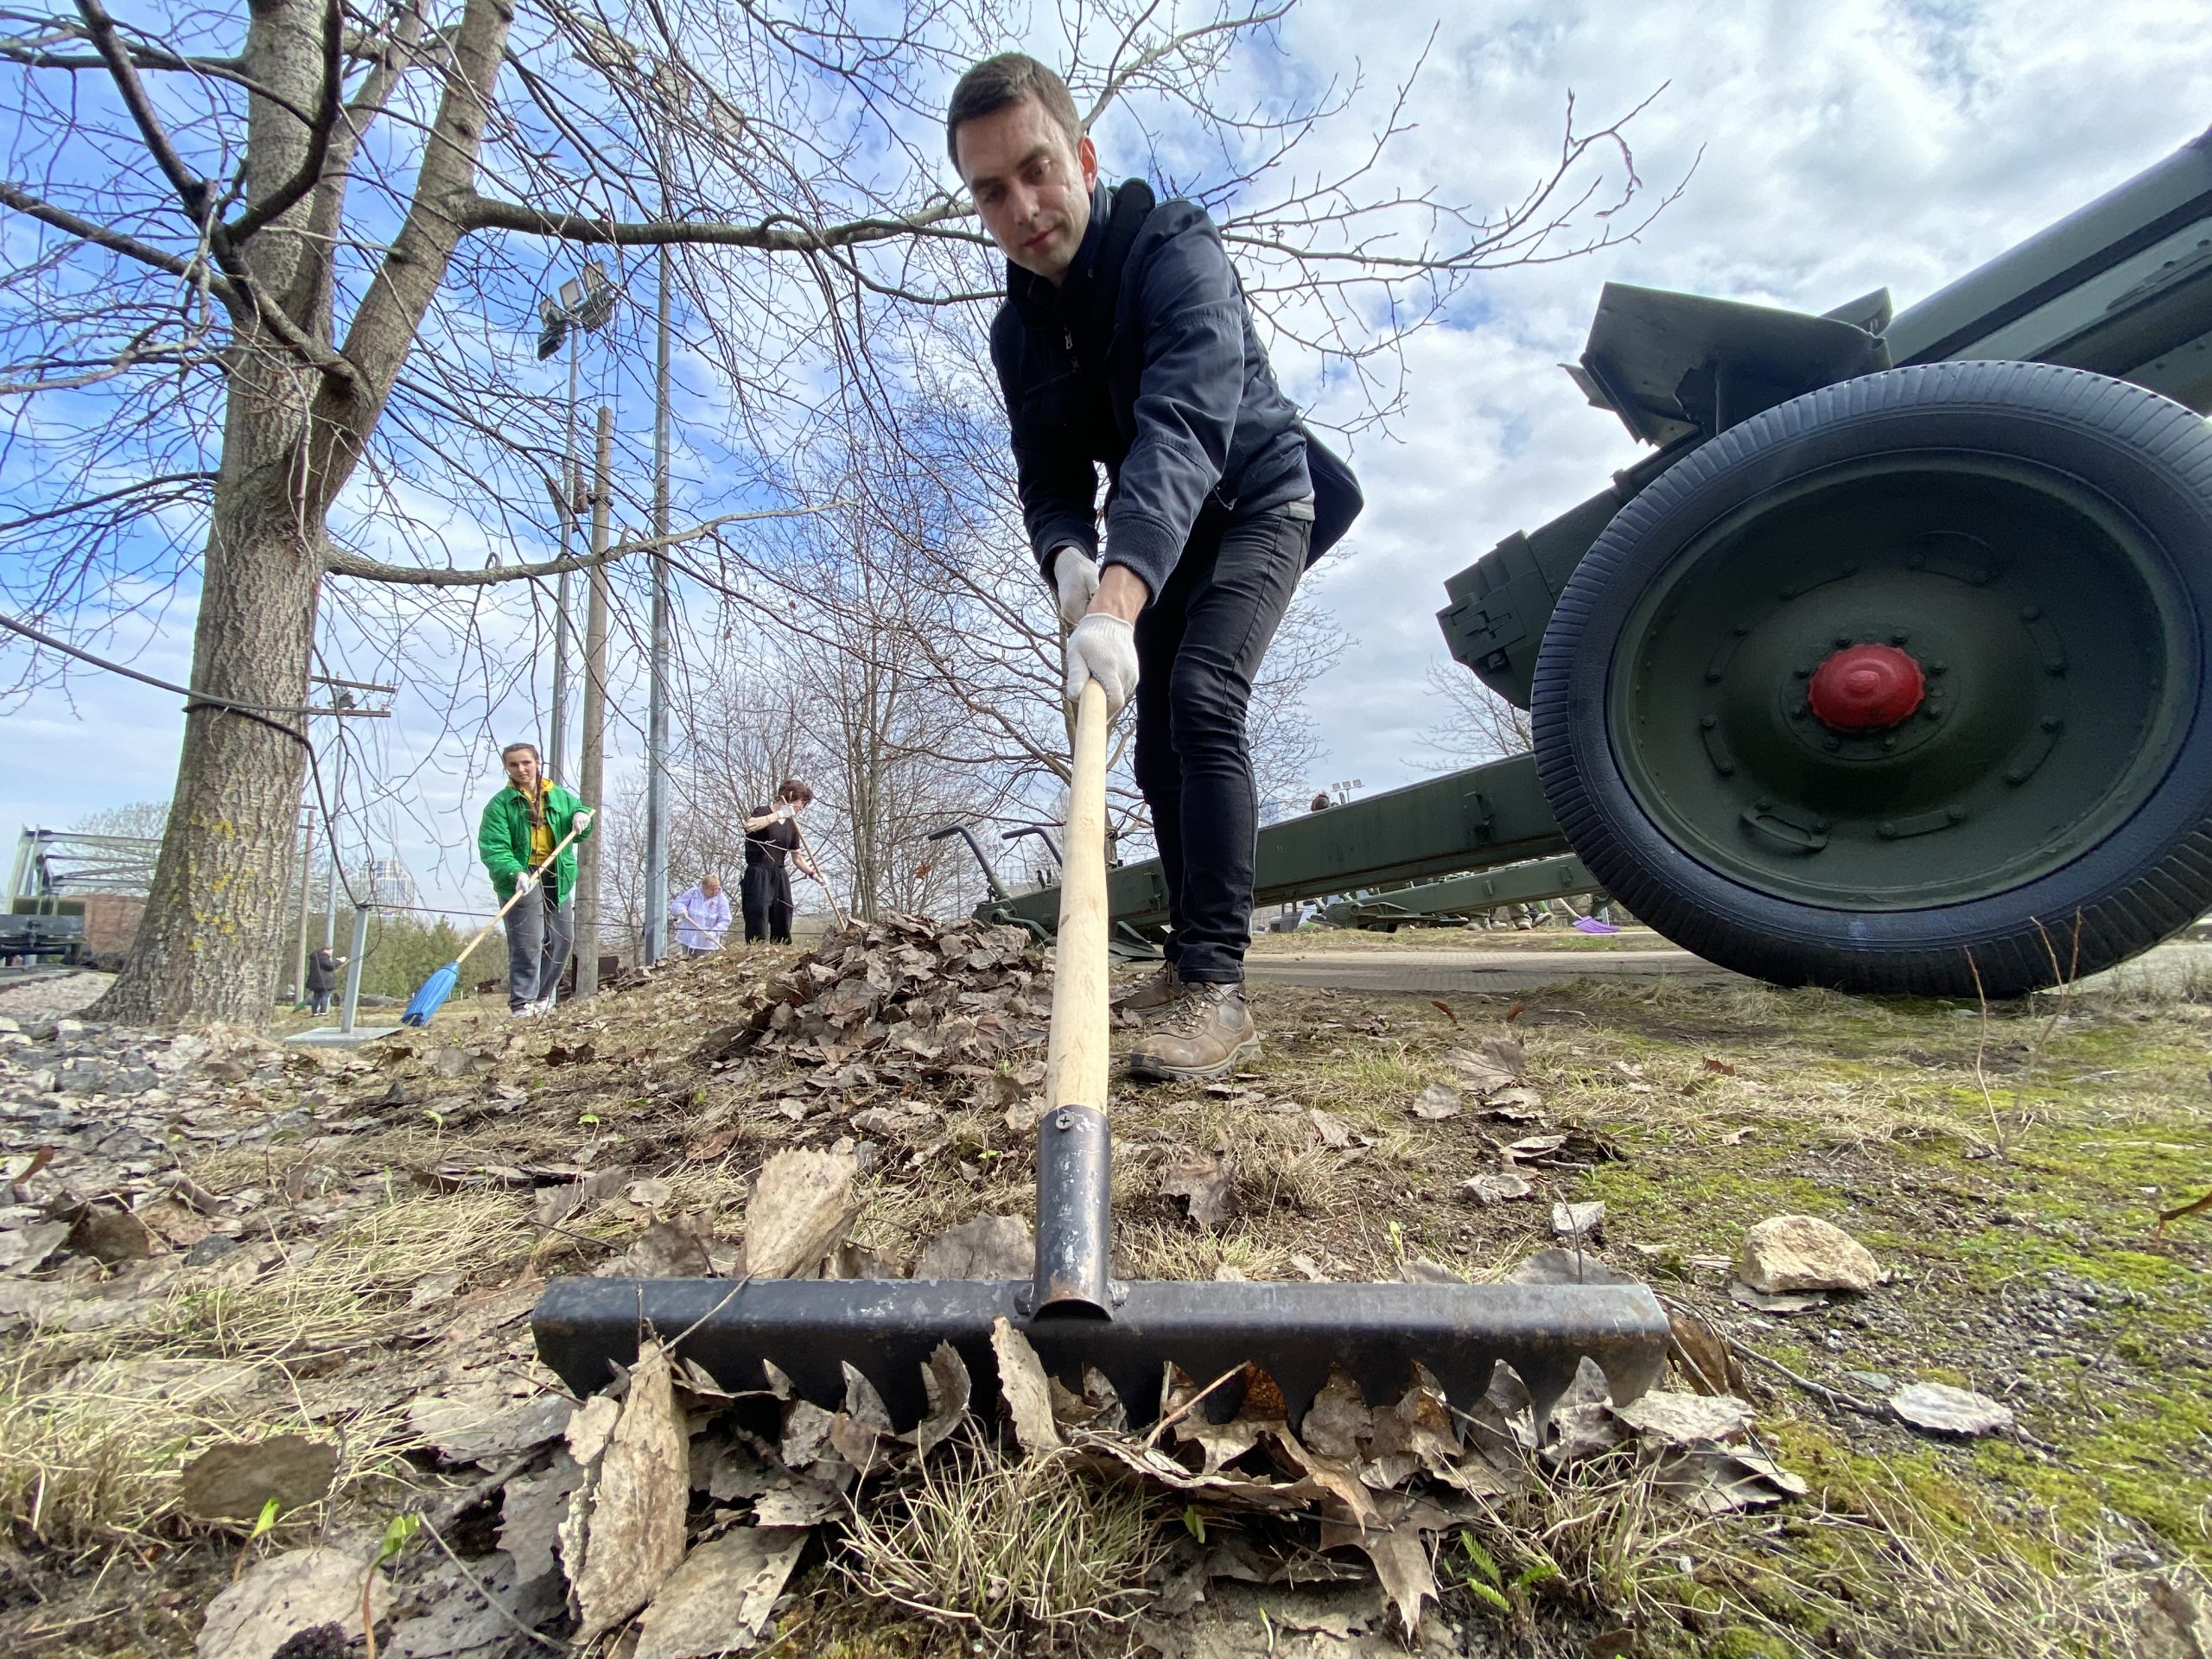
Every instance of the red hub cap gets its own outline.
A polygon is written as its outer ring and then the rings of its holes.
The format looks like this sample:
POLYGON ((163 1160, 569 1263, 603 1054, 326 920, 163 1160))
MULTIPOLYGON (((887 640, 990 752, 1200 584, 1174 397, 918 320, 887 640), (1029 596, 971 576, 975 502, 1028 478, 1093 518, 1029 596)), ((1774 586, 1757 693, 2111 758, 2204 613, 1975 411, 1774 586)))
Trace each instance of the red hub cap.
POLYGON ((1917 660, 1904 650, 1885 645, 1867 644, 1841 648, 1820 665, 1810 680, 1807 696, 1813 713, 1826 727, 1841 733, 1860 733, 1894 726, 1910 717, 1921 706, 1926 690, 1925 675, 1917 660))

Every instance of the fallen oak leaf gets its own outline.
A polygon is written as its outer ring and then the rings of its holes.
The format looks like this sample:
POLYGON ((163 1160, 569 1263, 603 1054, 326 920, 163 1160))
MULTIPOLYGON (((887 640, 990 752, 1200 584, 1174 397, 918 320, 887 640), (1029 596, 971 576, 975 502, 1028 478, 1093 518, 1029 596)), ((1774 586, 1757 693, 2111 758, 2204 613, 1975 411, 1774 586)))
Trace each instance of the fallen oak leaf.
POLYGON ((972 1392, 971 1377, 964 1362, 950 1343, 940 1343, 922 1367, 926 1407, 925 1415, 912 1432, 899 1437, 913 1446, 918 1455, 925 1455, 952 1433, 969 1408, 972 1392))
POLYGON ((1164 1173, 1158 1189, 1163 1196, 1183 1198, 1191 1219, 1210 1230, 1218 1227, 1230 1214, 1230 1173, 1224 1163, 1186 1148, 1178 1154, 1177 1161, 1164 1173))
POLYGON ((642 1343, 619 1421, 602 1455, 586 1529, 581 1570, 571 1569, 579 1621, 577 1642, 588 1643, 629 1618, 645 1606, 683 1558, 690 1476, 688 1434, 675 1404, 669 1359, 658 1342, 642 1343))
POLYGON ((1464 1103, 1458 1091, 1440 1084, 1431 1084, 1413 1103, 1411 1109, 1415 1117, 1432 1122, 1448 1120, 1463 1111, 1464 1103))
POLYGON ((1056 1450, 1065 1444, 1054 1419, 1050 1386, 1040 1360, 1025 1336, 1014 1330, 1002 1315, 994 1321, 990 1342, 998 1362, 1001 1395, 1014 1426, 1016 1440, 1026 1452, 1037 1455, 1056 1450))
POLYGON ((318 1501, 326 1494, 338 1466, 338 1446, 297 1434, 283 1434, 257 1442, 217 1446, 198 1455, 181 1472, 181 1507, 186 1514, 200 1520, 255 1520, 270 1503, 276 1503, 280 1513, 318 1501))
POLYGON ((858 1211, 851 1192, 858 1166, 853 1153, 788 1151, 778 1154, 763 1167, 747 1207, 744 1243, 748 1271, 756 1278, 810 1277, 842 1239, 858 1211))
POLYGON ((747 1649, 759 1640, 811 1533, 807 1527, 739 1526, 696 1547, 664 1584, 642 1615, 633 1659, 690 1659, 747 1649))

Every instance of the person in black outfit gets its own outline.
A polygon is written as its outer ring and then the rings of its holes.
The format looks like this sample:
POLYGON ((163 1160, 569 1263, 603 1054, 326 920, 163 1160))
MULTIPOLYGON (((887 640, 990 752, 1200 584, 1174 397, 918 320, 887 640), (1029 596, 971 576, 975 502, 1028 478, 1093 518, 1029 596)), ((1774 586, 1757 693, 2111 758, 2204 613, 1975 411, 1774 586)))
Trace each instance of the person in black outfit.
POLYGON ((815 798, 809 785, 792 778, 779 785, 773 803, 746 819, 745 864, 740 891, 747 943, 789 944, 794 905, 787 861, 818 881, 820 871, 803 849, 797 823, 798 814, 815 798))
POLYGON ((1111 710, 1135 699, 1135 775, 1148 807, 1165 880, 1170 930, 1162 970, 1116 1006, 1163 1017, 1128 1057, 1134 1075, 1161 1080, 1220 1076, 1259 1046, 1243 985, 1254 890, 1257 804, 1246 732, 1246 708, 1264 655, 1306 568, 1345 531, 1362 503, 1355 479, 1309 432, 1278 386, 1217 228, 1196 202, 1159 199, 1141 178, 1109 190, 1064 79, 1035 59, 1009 52, 972 66, 954 89, 946 116, 947 149, 990 236, 1007 257, 1007 298, 991 327, 991 354, 1006 403, 1019 495, 1038 568, 1066 626, 1067 696, 1097 681, 1111 710), (1109 472, 1101 569, 1096 463, 1109 472))
POLYGON ((335 956, 327 945, 316 948, 309 956, 306 984, 313 1014, 319 1015, 327 1012, 338 969, 346 962, 346 957, 335 956))

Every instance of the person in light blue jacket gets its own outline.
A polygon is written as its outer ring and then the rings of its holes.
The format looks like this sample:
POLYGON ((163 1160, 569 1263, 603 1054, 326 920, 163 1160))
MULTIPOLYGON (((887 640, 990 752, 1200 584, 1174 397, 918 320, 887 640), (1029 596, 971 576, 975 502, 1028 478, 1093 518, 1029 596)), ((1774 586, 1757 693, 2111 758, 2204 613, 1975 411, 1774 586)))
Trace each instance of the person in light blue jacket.
POLYGON ((670 915, 677 924, 677 944, 689 956, 701 956, 720 950, 732 922, 732 910, 718 875, 708 873, 699 882, 670 902, 670 915))

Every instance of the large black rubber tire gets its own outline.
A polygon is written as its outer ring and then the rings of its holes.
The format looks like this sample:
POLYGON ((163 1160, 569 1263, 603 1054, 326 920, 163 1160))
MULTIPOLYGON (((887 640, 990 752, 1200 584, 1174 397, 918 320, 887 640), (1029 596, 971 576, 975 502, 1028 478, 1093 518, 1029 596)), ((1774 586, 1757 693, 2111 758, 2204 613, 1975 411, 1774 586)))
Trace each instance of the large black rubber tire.
MULTIPOLYGON (((1573 850, 1621 904, 1676 943, 1714 963, 1783 985, 1816 984, 1860 993, 2009 997, 2112 966, 2172 935, 2212 907, 2212 425, 2186 408, 2136 386, 2075 370, 2024 362, 1956 362, 1894 370, 1820 390, 1764 412, 1700 448, 1626 505, 1582 560, 1558 600, 1536 664, 1531 709, 1541 786, 1573 850), (1861 910, 1808 903, 1718 871, 1671 841, 1624 777, 1608 709, 1631 683, 1614 683, 1640 601, 1723 516, 1757 512, 1763 497, 1826 469, 1941 452, 1994 455, 2054 474, 2122 516, 2164 569, 2161 613, 2178 645, 2157 696, 2178 739, 2164 745, 2171 760, 2126 818, 2064 862, 2012 887, 1955 902, 1861 910)), ((2122 664, 2085 661, 2083 675, 2121 672, 2122 664)))

